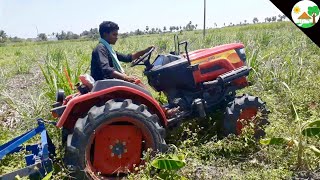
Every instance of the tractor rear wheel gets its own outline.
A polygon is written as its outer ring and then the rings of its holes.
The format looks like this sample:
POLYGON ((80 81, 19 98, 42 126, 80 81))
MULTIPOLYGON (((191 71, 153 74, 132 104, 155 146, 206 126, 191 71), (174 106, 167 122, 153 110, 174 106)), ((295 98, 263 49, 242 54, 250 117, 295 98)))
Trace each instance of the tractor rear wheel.
POLYGON ((119 102, 110 99, 104 106, 98 107, 95 106, 90 109, 86 117, 78 119, 75 125, 73 133, 68 135, 66 149, 65 162, 68 168, 77 179, 101 179, 112 176, 125 175, 129 172, 134 171, 134 166, 139 166, 141 163, 142 152, 150 148, 156 151, 165 151, 166 147, 164 139, 165 134, 165 130, 161 125, 156 114, 152 115, 144 104, 138 105, 133 103, 131 99, 127 99, 119 102))
POLYGON ((228 104, 225 111, 225 116, 222 124, 223 124, 222 130, 225 137, 230 134, 234 134, 239 135, 241 134, 244 127, 250 123, 254 125, 253 127, 254 131, 254 136, 257 140, 265 135, 264 126, 269 124, 268 117, 269 112, 266 107, 264 103, 260 98, 246 94, 241 95, 243 96, 234 97, 236 98, 228 104))

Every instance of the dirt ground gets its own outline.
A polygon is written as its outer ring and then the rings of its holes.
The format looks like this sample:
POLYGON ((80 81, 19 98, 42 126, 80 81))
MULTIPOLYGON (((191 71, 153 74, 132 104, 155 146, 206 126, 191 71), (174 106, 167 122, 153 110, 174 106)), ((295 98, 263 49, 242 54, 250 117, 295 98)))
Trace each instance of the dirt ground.
POLYGON ((31 99, 31 96, 35 96, 39 95, 40 89, 39 89, 41 84, 44 80, 39 67, 35 65, 30 71, 30 73, 26 74, 18 74, 8 79, 3 88, 0 92, 0 120, 1 126, 6 127, 13 128, 19 125, 21 121, 21 115, 17 106, 30 103, 31 99))

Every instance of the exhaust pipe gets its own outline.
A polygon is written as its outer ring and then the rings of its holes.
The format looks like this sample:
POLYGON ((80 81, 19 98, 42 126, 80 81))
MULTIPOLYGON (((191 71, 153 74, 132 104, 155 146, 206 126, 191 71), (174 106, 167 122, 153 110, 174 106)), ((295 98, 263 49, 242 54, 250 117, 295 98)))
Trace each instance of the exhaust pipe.
POLYGON ((202 84, 206 87, 208 86, 219 85, 223 85, 241 77, 246 76, 248 76, 251 69, 252 68, 246 67, 248 66, 243 66, 243 67, 236 69, 221 75, 216 78, 218 79, 211 81, 205 82, 202 84))

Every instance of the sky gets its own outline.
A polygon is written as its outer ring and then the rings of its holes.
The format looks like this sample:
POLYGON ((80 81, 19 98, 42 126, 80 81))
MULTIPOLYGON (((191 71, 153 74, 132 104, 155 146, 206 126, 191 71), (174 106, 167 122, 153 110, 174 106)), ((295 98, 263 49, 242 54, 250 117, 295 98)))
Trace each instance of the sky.
MULTIPOLYGON (((199 29, 203 29, 203 12, 204 0, 85 0, 0 0, 0 30, 4 30, 11 37, 17 36, 23 38, 33 38, 37 36, 37 32, 42 33, 51 34, 52 32, 71 31, 78 34, 91 28, 98 28, 100 23, 107 20, 116 22, 120 28, 119 32, 121 33, 133 31, 137 29, 145 30, 146 26, 163 29, 163 27, 176 26, 184 26, 191 20, 193 24, 197 24, 199 29)), ((214 27, 215 22, 219 27, 225 24, 244 22, 246 20, 251 23, 254 17, 256 17, 263 22, 265 17, 270 17, 275 15, 282 14, 269 0, 206 0, 207 9, 206 12, 206 27, 214 27)))

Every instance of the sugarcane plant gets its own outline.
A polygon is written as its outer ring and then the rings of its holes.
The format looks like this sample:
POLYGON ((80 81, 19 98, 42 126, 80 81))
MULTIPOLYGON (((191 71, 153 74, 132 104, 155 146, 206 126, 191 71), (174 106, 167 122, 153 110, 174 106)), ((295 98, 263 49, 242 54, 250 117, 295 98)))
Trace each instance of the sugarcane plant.
MULTIPOLYGON (((320 138, 320 120, 314 120, 310 122, 304 123, 302 121, 299 117, 296 107, 292 101, 291 102, 291 106, 293 114, 298 125, 298 130, 299 132, 298 137, 274 137, 262 139, 261 138, 260 143, 263 145, 285 145, 291 147, 297 148, 297 169, 303 169, 308 168, 305 163, 303 158, 305 154, 306 149, 308 149, 312 151, 315 155, 320 157, 320 151, 316 146, 308 144, 308 138, 320 138)), ((285 87, 288 91, 293 98, 293 94, 289 86, 284 82, 282 82, 285 87)))

